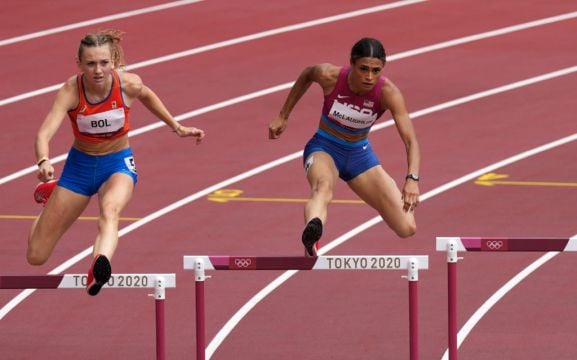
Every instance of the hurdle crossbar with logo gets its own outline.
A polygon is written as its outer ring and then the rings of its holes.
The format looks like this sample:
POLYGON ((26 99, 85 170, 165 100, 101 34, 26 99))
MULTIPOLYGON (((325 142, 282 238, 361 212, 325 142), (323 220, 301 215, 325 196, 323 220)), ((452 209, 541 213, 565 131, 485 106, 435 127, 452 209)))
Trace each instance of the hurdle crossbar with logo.
POLYGON ((457 332, 457 261, 462 258, 458 257, 458 251, 479 252, 547 252, 551 251, 564 252, 573 252, 577 251, 577 237, 570 238, 548 237, 436 237, 436 251, 447 252, 448 294, 448 348, 449 360, 457 360, 457 351, 458 347, 457 332))
POLYGON ((184 270, 195 270, 196 328, 196 360, 205 360, 206 353, 205 346, 205 309, 204 282, 207 278, 205 270, 237 270, 241 271, 258 270, 375 270, 404 270, 408 272, 407 276, 409 287, 409 314, 410 360, 418 360, 418 269, 428 269, 428 256, 384 255, 364 255, 362 256, 320 256, 312 258, 306 257, 266 257, 244 256, 184 256, 184 270))
MULTIPOLYGON (((156 335, 156 360, 164 360, 166 351, 165 324, 165 288, 176 288, 176 278, 175 274, 113 274, 108 282, 102 288, 125 289, 130 289, 141 288, 154 289, 154 295, 155 301, 156 335)), ((0 275, 0 289, 85 289, 87 282, 87 274, 64 274, 62 275, 0 275)))

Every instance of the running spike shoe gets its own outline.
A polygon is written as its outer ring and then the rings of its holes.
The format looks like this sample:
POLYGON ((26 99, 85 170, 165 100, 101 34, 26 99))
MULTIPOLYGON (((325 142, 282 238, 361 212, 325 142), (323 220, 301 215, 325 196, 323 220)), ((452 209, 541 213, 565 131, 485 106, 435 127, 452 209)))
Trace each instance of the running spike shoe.
POLYGON ((111 265, 107 257, 103 255, 98 255, 94 260, 90 269, 88 272, 88 276, 86 289, 89 295, 94 296, 98 294, 101 289, 109 280, 111 276, 111 265))
POLYGON ((41 205, 45 206, 55 187, 57 183, 57 180, 51 180, 47 182, 40 182, 36 187, 34 191, 34 200, 39 204, 43 204, 41 205))
POLYGON ((322 221, 318 218, 314 218, 308 222, 303 231, 302 238, 302 242, 305 248, 305 255, 311 257, 317 256, 318 245, 318 241, 322 234, 323 230, 323 226, 322 221))

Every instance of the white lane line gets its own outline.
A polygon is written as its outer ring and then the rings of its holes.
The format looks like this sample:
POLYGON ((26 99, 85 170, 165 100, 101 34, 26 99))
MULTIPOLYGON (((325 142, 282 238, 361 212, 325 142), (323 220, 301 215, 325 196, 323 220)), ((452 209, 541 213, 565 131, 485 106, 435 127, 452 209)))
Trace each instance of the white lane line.
POLYGON ((341 14, 295 24, 253 34, 232 39, 176 53, 134 64, 129 69, 134 69, 144 67, 193 55, 221 48, 276 35, 335 22, 383 11, 425 2, 426 0, 401 0, 401 1, 353 11, 341 14))
POLYGON ((540 19, 528 22, 510 26, 498 29, 464 37, 417 49, 407 52, 408 57, 445 48, 489 38, 503 35, 532 28, 546 25, 577 18, 577 11, 540 19))
POLYGON ((0 46, 4 46, 50 35, 92 25, 140 15, 186 5, 199 2, 204 0, 181 0, 172 2, 130 11, 102 17, 66 25, 49 29, 23 35, 2 40, 0 40, 0 46))
MULTIPOLYGON (((463 37, 419 48, 394 55, 388 58, 388 61, 396 60, 467 43, 489 38, 503 35, 536 27, 577 18, 577 12, 572 12, 551 17, 541 19, 490 31, 463 37)), ((265 37, 265 33, 269 36, 275 35, 281 32, 288 32, 288 28, 301 26, 301 24, 295 25, 246 36, 225 41, 168 55, 129 65, 126 69, 131 70, 178 59, 184 57, 224 47, 265 37)), ((54 91, 58 90, 62 85, 62 83, 50 86, 0 100, 0 107, 54 91)), ((324 19, 320 19, 307 22, 303 24, 319 22, 319 24, 323 24, 324 19)), ((335 16, 334 18, 347 15, 348 13, 335 16)))
MULTIPOLYGON (((167 55, 126 66, 127 70, 132 70, 174 60, 189 56, 254 40, 277 35, 283 33, 294 31, 338 21, 396 8, 424 2, 428 0, 403 0, 398 2, 367 8, 332 16, 283 27, 235 38, 167 55)), ((57 90, 63 85, 60 83, 18 95, 0 100, 0 106, 3 106, 57 90)))

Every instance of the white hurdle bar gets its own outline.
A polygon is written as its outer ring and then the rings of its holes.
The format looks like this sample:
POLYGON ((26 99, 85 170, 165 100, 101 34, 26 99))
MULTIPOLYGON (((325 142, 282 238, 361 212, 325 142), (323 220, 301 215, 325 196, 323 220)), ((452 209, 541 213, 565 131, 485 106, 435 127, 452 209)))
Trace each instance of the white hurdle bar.
MULTIPOLYGON (((166 288, 176 288, 176 276, 173 272, 172 274, 113 274, 108 282, 102 288, 126 289, 143 288, 154 289, 154 294, 148 294, 155 297, 156 337, 156 360, 165 360, 166 356, 165 317, 164 305, 166 288)), ((64 274, 62 275, 0 275, 0 289, 85 289, 87 282, 87 274, 64 274)))
POLYGON ((207 278, 205 270, 238 270, 242 271, 255 270, 372 270, 406 270, 409 287, 409 314, 410 360, 418 360, 418 269, 428 269, 428 256, 385 255, 343 256, 293 257, 223 256, 184 256, 184 270, 194 270, 195 274, 196 326, 196 360, 205 360, 206 355, 205 326, 205 309, 204 282, 207 278))
POLYGON ((567 252, 573 252, 577 251, 577 237, 568 238, 554 237, 436 237, 436 251, 447 252, 448 274, 448 346, 449 360, 457 360, 458 343, 457 332, 457 261, 463 258, 458 257, 458 251, 481 252, 546 252, 550 251, 567 252))

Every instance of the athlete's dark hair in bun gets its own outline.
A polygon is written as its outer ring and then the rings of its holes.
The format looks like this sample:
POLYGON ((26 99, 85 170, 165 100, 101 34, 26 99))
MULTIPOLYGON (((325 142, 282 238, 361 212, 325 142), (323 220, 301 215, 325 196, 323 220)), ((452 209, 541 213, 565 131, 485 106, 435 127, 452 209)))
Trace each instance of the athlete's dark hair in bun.
POLYGON ((353 64, 359 59, 364 57, 375 58, 379 59, 386 63, 386 53, 384 48, 380 41, 373 38, 366 37, 361 39, 352 47, 350 60, 353 64))

